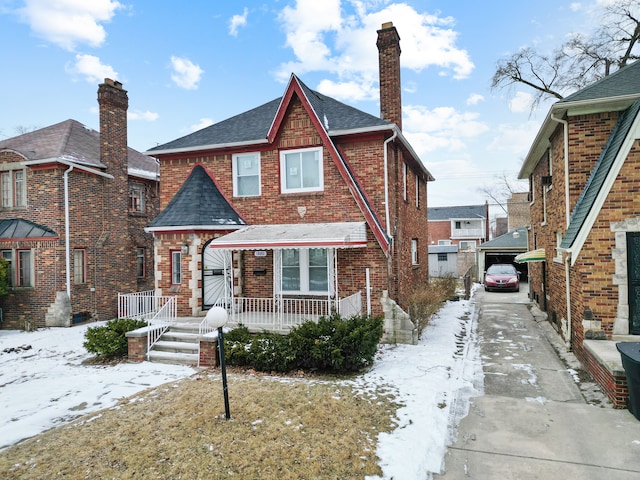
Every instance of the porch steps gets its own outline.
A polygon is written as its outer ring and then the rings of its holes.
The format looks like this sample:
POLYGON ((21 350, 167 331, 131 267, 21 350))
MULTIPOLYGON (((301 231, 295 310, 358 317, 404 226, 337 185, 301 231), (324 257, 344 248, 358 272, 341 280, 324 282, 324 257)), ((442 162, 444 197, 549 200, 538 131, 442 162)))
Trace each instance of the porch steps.
POLYGON ((193 365, 197 365, 199 358, 198 324, 189 323, 173 324, 152 347, 148 354, 148 360, 152 362, 172 364, 193 365))

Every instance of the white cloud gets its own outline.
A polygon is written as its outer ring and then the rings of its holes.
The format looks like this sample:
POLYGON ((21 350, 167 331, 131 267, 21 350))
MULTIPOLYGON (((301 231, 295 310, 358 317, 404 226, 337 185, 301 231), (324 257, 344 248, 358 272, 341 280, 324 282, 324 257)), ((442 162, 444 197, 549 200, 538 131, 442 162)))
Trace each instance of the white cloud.
POLYGON ((509 107, 511 111, 517 113, 526 112, 530 110, 533 102, 533 94, 526 92, 518 91, 514 97, 509 101, 509 107))
POLYGON ((466 104, 469 105, 476 105, 485 100, 484 96, 480 94, 472 93, 467 99, 466 104))
POLYGON ((576 12, 582 9, 582 4, 579 2, 572 2, 569 7, 572 12, 576 12))
POLYGON ((491 152, 508 152, 514 154, 514 160, 519 164, 521 160, 528 151, 539 128, 539 123, 534 121, 526 122, 515 125, 505 124, 498 125, 497 129, 492 129, 495 135, 487 149, 491 152))
POLYGON ((100 47, 104 42, 107 35, 102 24, 111 20, 117 10, 124 7, 116 0, 93 0, 89 1, 73 0, 25 0, 25 6, 17 11, 23 21, 29 25, 34 34, 67 50, 74 50, 77 45, 84 44, 94 47, 100 47))
POLYGON ((336 82, 326 79, 320 82, 317 88, 319 92, 341 101, 345 101, 349 100, 353 101, 378 100, 378 89, 374 86, 372 81, 352 81, 336 82))
POLYGON ((382 24, 392 19, 401 36, 402 66, 417 72, 430 67, 439 68, 439 74, 450 75, 457 79, 466 78, 474 68, 467 51, 456 47, 458 34, 453 28, 454 20, 450 17, 442 17, 437 14, 421 13, 405 3, 389 4, 384 9, 375 11, 381 2, 352 2, 356 12, 345 16, 340 0, 329 0, 321 2, 314 0, 297 0, 293 6, 287 6, 281 11, 280 20, 286 34, 286 45, 292 49, 297 60, 281 64, 275 75, 284 83, 293 71, 300 75, 312 71, 327 72, 336 76, 338 80, 325 80, 319 83, 324 87, 323 93, 335 92, 352 93, 351 97, 340 97, 346 101, 373 97, 372 85, 378 82, 378 66, 377 49, 371 47, 375 42, 375 31, 381 28, 382 24))
POLYGON ((212 119, 208 118, 201 118, 198 123, 190 126, 190 131, 193 132, 200 130, 209 126, 213 124, 214 122, 212 119))
POLYGON ((154 121, 159 118, 159 114, 155 112, 146 111, 132 110, 127 111, 127 118, 130 120, 135 120, 154 121))
POLYGON ((233 15, 229 23, 229 34, 233 36, 237 36, 238 32, 238 28, 247 24, 248 8, 244 8, 242 15, 233 15))
POLYGON ((90 83, 102 83, 105 78, 118 79, 118 73, 109 65, 102 64, 99 58, 95 56, 86 54, 77 54, 75 57, 75 63, 72 67, 67 67, 67 71, 72 74, 83 76, 86 81, 90 83))
POLYGON ((193 90, 198 88, 198 84, 204 72, 199 65, 193 63, 187 58, 172 56, 171 61, 173 72, 171 78, 178 87, 189 90, 193 90))

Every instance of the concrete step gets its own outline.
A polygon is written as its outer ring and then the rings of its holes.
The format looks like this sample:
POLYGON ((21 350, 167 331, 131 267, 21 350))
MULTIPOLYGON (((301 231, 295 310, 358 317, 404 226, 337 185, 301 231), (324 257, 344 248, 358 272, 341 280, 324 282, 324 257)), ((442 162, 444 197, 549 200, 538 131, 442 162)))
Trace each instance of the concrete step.
POLYGON ((148 355, 148 359, 150 362, 185 365, 194 366, 198 365, 198 353, 180 353, 160 351, 152 349, 148 355))
POLYGON ((169 330, 173 332, 189 333, 198 334, 199 332, 199 328, 200 324, 193 322, 178 322, 172 324, 169 330))
POLYGON ((198 341, 198 333, 193 333, 177 331, 170 329, 163 334, 160 339, 166 341, 178 342, 197 343, 198 341))
POLYGON ((181 341, 173 341, 161 339, 154 344, 151 351, 159 351, 168 352, 197 354, 199 350, 199 344, 197 343, 181 341))

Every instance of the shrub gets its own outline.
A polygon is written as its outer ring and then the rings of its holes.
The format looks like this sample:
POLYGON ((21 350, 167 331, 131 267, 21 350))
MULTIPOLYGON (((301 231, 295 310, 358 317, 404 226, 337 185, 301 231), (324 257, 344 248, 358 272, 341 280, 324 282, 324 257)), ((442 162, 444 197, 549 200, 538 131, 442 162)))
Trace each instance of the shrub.
POLYGON ((94 327, 90 327, 85 334, 86 341, 82 344, 88 352, 107 359, 126 357, 128 353, 128 345, 126 336, 126 332, 147 326, 147 321, 123 318, 108 321, 105 326, 94 327))
POLYGON ((409 314, 411 319, 418 329, 419 338, 433 316, 441 307, 443 303, 455 297, 458 281, 454 276, 446 276, 444 277, 433 277, 423 284, 416 286, 409 298, 409 314))
POLYGON ((269 371, 286 372, 298 369, 338 373, 358 371, 372 363, 382 331, 383 319, 379 317, 356 316, 346 319, 334 314, 329 317, 321 317, 318 322, 308 321, 292 329, 290 333, 285 335, 264 332, 252 336, 246 327, 239 327, 225 335, 225 359, 230 365, 248 366, 261 371, 269 371))

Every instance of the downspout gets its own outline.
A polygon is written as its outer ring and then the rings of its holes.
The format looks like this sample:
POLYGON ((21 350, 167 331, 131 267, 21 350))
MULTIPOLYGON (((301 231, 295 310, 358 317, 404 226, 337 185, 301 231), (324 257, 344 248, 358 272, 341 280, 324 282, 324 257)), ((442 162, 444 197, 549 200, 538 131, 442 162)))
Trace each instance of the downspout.
MULTIPOLYGON (((569 175, 569 158, 568 146, 569 142, 568 133, 568 121, 557 117, 552 112, 551 119, 563 125, 564 156, 565 184, 565 231, 569 227, 570 219, 569 175)), ((565 267, 565 287, 567 326, 567 334, 566 345, 567 351, 572 351, 572 322, 571 307, 570 284, 570 271, 571 253, 568 251, 564 261, 565 267)))
POLYGON ((394 128, 393 135, 384 141, 383 145, 384 167, 384 184, 385 206, 385 222, 388 235, 390 239, 392 238, 390 224, 389 192, 388 183, 388 144, 392 141, 397 137, 397 132, 394 128))
POLYGON ((65 239, 66 283, 66 289, 69 300, 71 300, 70 263, 70 252, 69 211, 69 195, 68 174, 75 168, 71 164, 68 169, 64 173, 64 194, 65 216, 65 239))

